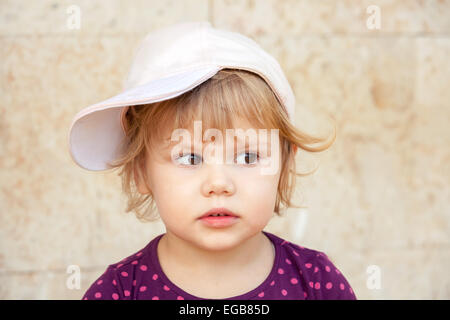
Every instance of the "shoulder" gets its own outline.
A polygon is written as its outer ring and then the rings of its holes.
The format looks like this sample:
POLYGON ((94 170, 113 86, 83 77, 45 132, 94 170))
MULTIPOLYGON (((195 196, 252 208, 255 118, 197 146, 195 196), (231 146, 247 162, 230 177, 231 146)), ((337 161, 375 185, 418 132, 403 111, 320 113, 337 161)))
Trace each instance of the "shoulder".
POLYGON ((325 253, 299 245, 275 236, 276 242, 280 249, 281 254, 279 264, 289 265, 297 270, 301 277, 302 284, 307 294, 307 299, 343 300, 356 300, 355 293, 347 280, 339 269, 325 253))
POLYGON ((121 299, 121 291, 119 287, 115 275, 115 271, 109 265, 106 270, 92 283, 84 294, 81 300, 116 300, 121 299))
POLYGON ((141 273, 146 272, 149 268, 148 264, 149 260, 148 253, 146 247, 115 263, 109 265, 106 269, 90 286, 83 296, 81 300, 116 300, 131 299, 132 289, 136 284, 136 281, 142 276, 141 273))

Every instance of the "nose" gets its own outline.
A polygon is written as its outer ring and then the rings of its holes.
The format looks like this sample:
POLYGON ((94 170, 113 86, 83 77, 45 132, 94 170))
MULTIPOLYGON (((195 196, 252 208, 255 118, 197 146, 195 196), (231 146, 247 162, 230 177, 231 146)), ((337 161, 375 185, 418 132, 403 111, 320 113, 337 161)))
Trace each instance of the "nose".
POLYGON ((202 192, 204 196, 209 197, 216 195, 219 196, 232 196, 235 192, 235 185, 229 173, 227 173, 227 169, 225 164, 209 164, 205 165, 207 172, 205 180, 202 185, 202 192))

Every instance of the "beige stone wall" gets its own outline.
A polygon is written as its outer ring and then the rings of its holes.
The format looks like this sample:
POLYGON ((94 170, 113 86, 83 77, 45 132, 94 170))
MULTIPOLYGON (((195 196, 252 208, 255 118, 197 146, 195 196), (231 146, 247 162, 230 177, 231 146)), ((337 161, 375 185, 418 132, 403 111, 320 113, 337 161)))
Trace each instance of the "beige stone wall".
POLYGON ((359 299, 450 299, 450 169, 449 135, 450 105, 450 1, 346 1, 266 0, 250 1, 194 0, 161 1, 127 0, 95 1, 1 0, 0 8, 0 299, 80 299, 87 288, 111 263, 118 261, 146 245, 148 241, 165 230, 163 223, 142 224, 133 215, 124 213, 125 199, 121 194, 119 178, 111 173, 94 173, 83 170, 72 161, 67 149, 67 132, 73 116, 81 109, 118 93, 136 47, 148 31, 177 22, 192 20, 210 20, 214 26, 240 32, 256 40, 281 63, 297 97, 297 124, 313 130, 317 127, 308 114, 313 111, 336 120, 338 138, 328 151, 313 155, 301 152, 297 159, 300 170, 319 164, 319 169, 314 175, 299 180, 296 197, 306 209, 290 209, 285 217, 272 219, 266 230, 299 244, 326 252, 348 279, 359 299), (69 264, 81 267, 81 288, 69 289, 66 284, 69 264), (366 22, 370 16, 365 9, 375 4, 381 9, 381 29, 368 29, 366 22), (67 24, 70 5, 77 5, 81 13, 81 29, 70 30, 67 24), (371 265, 379 266, 382 288, 372 289, 370 285, 371 265))

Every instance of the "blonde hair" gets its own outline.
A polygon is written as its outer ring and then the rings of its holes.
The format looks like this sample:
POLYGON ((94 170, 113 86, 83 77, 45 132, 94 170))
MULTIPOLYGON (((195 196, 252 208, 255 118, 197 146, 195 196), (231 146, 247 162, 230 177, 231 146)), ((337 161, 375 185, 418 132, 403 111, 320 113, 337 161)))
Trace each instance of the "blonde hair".
POLYGON ((274 128, 279 129, 281 152, 281 169, 274 212, 281 216, 281 204, 286 208, 291 207, 300 208, 290 201, 295 188, 297 176, 307 176, 316 170, 303 174, 296 172, 295 153, 295 146, 310 152, 319 152, 325 150, 333 143, 336 136, 335 131, 331 140, 310 135, 295 127, 289 119, 288 115, 267 83, 258 75, 249 71, 234 69, 222 69, 214 76, 193 89, 175 98, 146 105, 130 106, 125 118, 126 138, 124 142, 126 146, 123 156, 108 164, 114 169, 122 168, 119 174, 122 178, 122 189, 128 199, 126 212, 135 212, 137 218, 143 222, 154 221, 158 219, 156 205, 151 193, 142 194, 138 191, 136 178, 143 181, 149 190, 145 165, 147 151, 150 156, 158 144, 167 138, 162 133, 178 128, 191 128, 194 120, 201 120, 204 128, 216 128, 223 131, 227 128, 233 128, 233 120, 239 118, 247 119, 254 127, 269 129, 274 128), (311 144, 322 143, 314 148, 311 144))

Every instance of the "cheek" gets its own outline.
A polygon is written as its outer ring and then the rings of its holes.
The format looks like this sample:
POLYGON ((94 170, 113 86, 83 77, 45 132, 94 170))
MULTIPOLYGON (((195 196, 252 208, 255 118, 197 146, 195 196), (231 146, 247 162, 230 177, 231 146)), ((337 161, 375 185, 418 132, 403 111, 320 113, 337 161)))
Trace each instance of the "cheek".
POLYGON ((181 204, 185 198, 186 188, 180 183, 175 180, 171 180, 167 177, 161 181, 157 182, 155 186, 155 192, 154 196, 157 203, 158 201, 160 205, 163 204, 169 207, 173 206, 177 207, 177 204, 181 204))
POLYGON ((245 185, 240 186, 244 193, 246 194, 242 197, 248 200, 245 201, 248 211, 251 212, 255 219, 259 220, 260 219, 270 219, 272 216, 275 204, 277 193, 278 181, 278 177, 270 176, 261 176, 258 178, 248 179, 245 183, 245 185))
POLYGON ((198 197, 198 192, 195 194, 196 187, 193 186, 194 183, 191 178, 181 175, 171 168, 164 166, 153 167, 152 177, 154 188, 154 197, 161 219, 167 224, 176 224, 176 221, 182 219, 188 219, 192 218, 192 212, 195 212, 195 208, 193 208, 193 202, 195 197, 198 197))
POLYGON ((152 191, 154 199, 161 214, 165 209, 163 206, 170 205, 174 203, 173 199, 178 198, 178 194, 176 188, 175 181, 169 171, 165 166, 154 166, 150 168, 150 177, 152 187, 152 191))
POLYGON ((184 190, 184 186, 185 182, 173 168, 169 165, 165 163, 153 163, 149 168, 152 184, 154 187, 155 192, 155 197, 163 198, 168 197, 175 197, 179 196, 179 192, 184 190))

